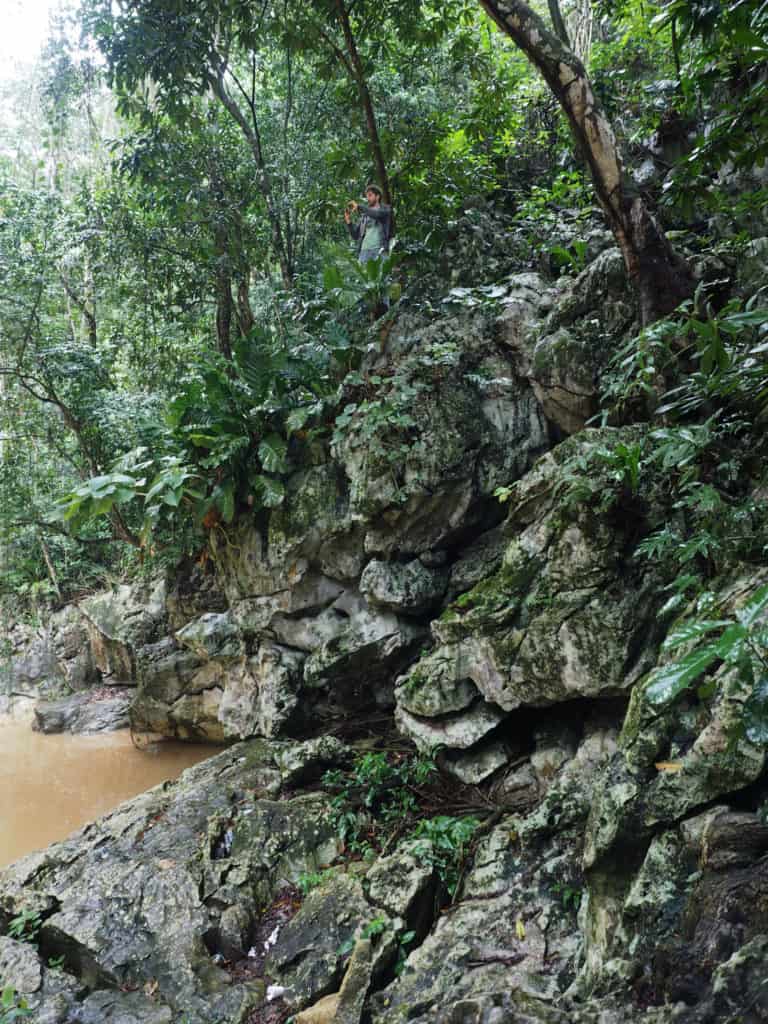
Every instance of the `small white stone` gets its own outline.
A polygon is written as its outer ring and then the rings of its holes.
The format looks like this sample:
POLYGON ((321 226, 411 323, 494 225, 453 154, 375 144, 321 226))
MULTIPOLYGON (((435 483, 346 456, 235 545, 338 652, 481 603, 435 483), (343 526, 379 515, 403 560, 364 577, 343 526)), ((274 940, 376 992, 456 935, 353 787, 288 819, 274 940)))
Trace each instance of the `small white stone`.
POLYGON ((264 943, 264 948, 265 952, 268 952, 270 948, 276 944, 281 926, 277 925, 273 931, 264 943))
POLYGON ((266 998, 268 1003, 283 996, 286 991, 284 987, 277 985, 270 985, 267 989, 266 998))

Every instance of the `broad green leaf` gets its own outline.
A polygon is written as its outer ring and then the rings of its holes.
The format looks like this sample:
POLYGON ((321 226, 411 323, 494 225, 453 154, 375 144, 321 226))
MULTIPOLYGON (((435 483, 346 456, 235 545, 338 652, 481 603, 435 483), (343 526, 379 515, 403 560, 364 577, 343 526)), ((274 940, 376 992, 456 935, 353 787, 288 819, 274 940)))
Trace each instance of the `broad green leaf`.
POLYGON ((289 432, 294 432, 302 429, 312 413, 311 407, 307 406, 302 406, 292 409, 285 420, 286 428, 289 432))
POLYGON ((681 659, 655 670, 650 677, 645 689, 645 697, 653 706, 665 706, 687 689, 720 657, 716 645, 707 645, 693 651, 681 659))
POLYGON ((157 496, 169 486, 169 482, 165 472, 161 472, 156 477, 145 496, 145 505, 149 504, 157 496))
POLYGON ((112 508, 114 504, 114 497, 111 495, 107 495, 102 498, 93 501, 90 511, 90 516, 98 516, 109 512, 112 508))
POLYGON ((187 435, 190 442, 197 447, 208 448, 212 448, 219 442, 220 438, 214 435, 195 432, 187 435))
POLYGON ((714 645, 719 658, 733 662, 738 659, 743 648, 743 641, 747 634, 746 628, 739 623, 731 623, 714 645))
POLYGON ((219 492, 216 503, 221 512, 222 518, 225 523, 231 523, 234 517, 235 509, 235 497, 233 488, 231 482, 218 489, 219 492))
POLYGON ((668 635, 662 646, 662 650, 670 650, 684 645, 693 640, 698 639, 717 629, 725 628, 731 624, 729 620, 696 620, 681 627, 668 635))
POLYGON ((286 440, 273 432, 261 441, 258 452, 263 468, 270 473, 281 473, 287 471, 287 445, 286 440))
POLYGON ((736 613, 740 623, 745 627, 750 628, 768 606, 768 585, 758 589, 743 608, 736 613))
POLYGON ((174 490, 169 490, 163 494, 163 502, 167 505, 175 508, 179 506, 183 493, 182 489, 176 489, 174 490))
POLYGON ((278 507, 283 502, 285 495, 284 484, 279 480, 262 475, 258 475, 253 481, 254 487, 260 502, 263 507, 270 508, 278 507))

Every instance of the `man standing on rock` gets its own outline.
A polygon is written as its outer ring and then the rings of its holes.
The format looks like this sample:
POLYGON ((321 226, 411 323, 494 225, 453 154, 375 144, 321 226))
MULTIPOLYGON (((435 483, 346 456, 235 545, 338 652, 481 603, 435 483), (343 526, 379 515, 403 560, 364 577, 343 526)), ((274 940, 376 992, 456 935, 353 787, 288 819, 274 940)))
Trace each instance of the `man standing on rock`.
POLYGON ((388 254, 392 220, 392 207, 382 203, 382 190, 377 184, 369 184, 365 189, 366 203, 358 203, 352 199, 344 209, 344 219, 352 239, 358 243, 358 258, 361 264, 388 254), (358 223, 352 223, 352 213, 362 214, 358 223))

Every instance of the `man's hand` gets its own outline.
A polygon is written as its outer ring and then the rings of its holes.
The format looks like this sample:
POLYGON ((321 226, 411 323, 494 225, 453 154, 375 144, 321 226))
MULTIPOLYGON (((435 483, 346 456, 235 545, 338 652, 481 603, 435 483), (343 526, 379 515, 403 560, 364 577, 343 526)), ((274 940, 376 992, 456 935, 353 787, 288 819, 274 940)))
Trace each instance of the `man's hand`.
POLYGON ((348 208, 345 207, 344 212, 344 220, 346 224, 350 224, 351 220, 350 212, 348 208))

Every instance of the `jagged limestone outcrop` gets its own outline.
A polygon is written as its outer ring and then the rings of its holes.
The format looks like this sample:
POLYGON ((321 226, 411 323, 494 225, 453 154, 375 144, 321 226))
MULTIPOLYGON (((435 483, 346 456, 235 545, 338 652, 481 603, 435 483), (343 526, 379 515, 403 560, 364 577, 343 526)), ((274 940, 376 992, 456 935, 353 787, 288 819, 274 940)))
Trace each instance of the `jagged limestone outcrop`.
MULTIPOLYGON (((716 673, 714 694, 704 702, 697 697, 660 708, 649 702, 645 686, 634 687, 617 751, 605 775, 602 788, 592 808, 585 844, 585 860, 588 867, 654 831, 662 823, 678 821, 725 795, 751 784, 763 773, 767 761, 764 744, 748 740, 740 725, 744 703, 751 689, 739 672, 725 665, 716 673), (655 768, 657 764, 669 765, 669 770, 655 768)), ((764 570, 751 573, 720 583, 718 606, 724 616, 742 606, 768 579, 764 570)))
POLYGON ((596 514, 590 506, 568 507, 567 494, 573 464, 584 466, 596 448, 629 435, 616 430, 584 431, 539 460, 534 469, 511 488, 509 514, 502 530, 508 542, 500 569, 457 598, 431 626, 436 648, 416 663, 396 684, 397 722, 420 746, 470 747, 521 707, 543 707, 581 698, 612 697, 627 691, 654 664, 662 633, 657 613, 663 601, 661 576, 652 570, 640 571, 629 563, 631 520, 596 514))
POLYGON ((559 291, 551 290, 550 311, 544 320, 526 319, 521 326, 517 317, 504 313, 500 318, 501 337, 517 356, 519 371, 530 379, 544 414, 566 434, 573 434, 581 430, 597 410, 600 375, 623 337, 637 327, 635 304, 620 251, 610 247, 595 257, 575 278, 563 283, 559 291))

